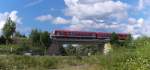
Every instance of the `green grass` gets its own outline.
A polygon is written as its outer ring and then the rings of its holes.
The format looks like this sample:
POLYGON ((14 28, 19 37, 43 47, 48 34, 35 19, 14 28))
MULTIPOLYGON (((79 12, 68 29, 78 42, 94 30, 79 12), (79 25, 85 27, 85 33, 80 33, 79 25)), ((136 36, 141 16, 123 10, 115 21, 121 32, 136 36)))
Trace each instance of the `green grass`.
POLYGON ((99 54, 91 56, 81 56, 83 57, 77 56, 79 57, 73 56, 28 56, 10 55, 1 55, 0 58, 0 70, 43 70, 56 69, 67 70, 75 68, 79 68, 79 70, 149 70, 150 68, 150 58, 148 54, 150 47, 148 46, 144 48, 141 48, 143 47, 136 49, 130 49, 122 47, 118 48, 114 48, 114 49, 110 54, 106 55, 101 55, 99 54))
POLYGON ((19 47, 18 45, 0 45, 0 54, 14 54, 19 47))
POLYGON ((45 57, 37 56, 20 56, 12 55, 6 56, 8 55, 4 56, 1 56, 0 59, 0 69, 3 70, 17 70, 15 69, 20 70, 25 70, 23 69, 27 70, 31 69, 38 70, 42 70, 40 69, 44 70, 49 69, 53 69, 57 68, 57 66, 58 60, 54 58, 56 57, 51 57, 43 56, 45 57))
POLYGON ((0 58, 0 70, 31 70, 29 69, 34 70, 47 70, 51 69, 64 68, 66 66, 75 66, 79 64, 81 64, 80 59, 76 59, 76 57, 74 56, 70 57, 72 56, 68 57, 64 56, 27 56, 11 55, 1 55, 0 58))
MULTIPOLYGON (((0 55, 0 70, 48 70, 52 69, 67 70, 149 70, 150 68, 150 57, 149 53, 150 49, 150 43, 149 41, 141 40, 140 41, 136 41, 134 46, 137 46, 133 48, 123 47, 113 47, 113 50, 107 55, 98 54, 90 56, 53 56, 24 56, 12 54, 6 54, 0 55), (140 42, 142 43, 139 43, 140 42)), ((16 50, 14 49, 19 47, 16 45, 4 46, 6 45, 0 45, 0 52, 1 54, 1 50, 7 49, 9 53, 10 46, 11 47, 13 47, 13 50, 16 50)), ((6 51, 5 51, 2 53, 6 53, 6 51)))

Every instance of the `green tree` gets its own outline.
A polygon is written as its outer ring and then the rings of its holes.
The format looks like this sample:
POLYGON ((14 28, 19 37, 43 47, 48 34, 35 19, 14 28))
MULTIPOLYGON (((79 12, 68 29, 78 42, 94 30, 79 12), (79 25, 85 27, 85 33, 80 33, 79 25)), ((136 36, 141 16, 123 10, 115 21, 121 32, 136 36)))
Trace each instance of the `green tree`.
POLYGON ((131 34, 128 34, 127 41, 128 43, 132 41, 133 39, 133 38, 131 34))
POLYGON ((32 46, 36 47, 34 46, 40 46, 40 33, 37 29, 33 29, 31 32, 30 37, 31 43, 32 41, 32 46))
POLYGON ((51 43, 51 41, 49 33, 46 31, 44 32, 40 32, 40 45, 44 47, 42 48, 45 48, 45 54, 46 52, 46 51, 50 45, 51 43))
POLYGON ((15 37, 21 37, 25 38, 26 36, 21 34, 20 32, 16 32, 15 35, 15 37))
POLYGON ((118 42, 118 37, 116 33, 114 31, 111 35, 110 43, 113 44, 118 44, 119 40, 118 42))
POLYGON ((33 29, 30 35, 30 39, 32 43, 32 47, 33 45, 35 49, 36 48, 43 50, 43 53, 45 53, 45 55, 48 48, 51 44, 51 41, 49 33, 47 31, 41 32, 43 31, 38 31, 37 29, 33 29))
POLYGON ((133 42, 133 38, 131 34, 128 34, 127 38, 123 43, 124 46, 131 47, 131 46, 133 42))
POLYGON ((13 21, 12 21, 10 17, 9 17, 6 22, 2 30, 3 30, 3 36, 4 36, 6 40, 6 44, 9 44, 12 37, 15 32, 16 27, 16 23, 13 21))
POLYGON ((49 33, 46 31, 44 32, 40 32, 40 41, 41 45, 47 48, 50 46, 51 41, 49 33))
POLYGON ((50 36, 48 32, 47 31, 43 32, 36 30, 38 29, 33 29, 30 35, 30 38, 34 46, 40 46, 49 47, 51 42, 50 36))
POLYGON ((0 44, 6 44, 6 40, 4 36, 2 36, 4 35, 0 36, 0 44))

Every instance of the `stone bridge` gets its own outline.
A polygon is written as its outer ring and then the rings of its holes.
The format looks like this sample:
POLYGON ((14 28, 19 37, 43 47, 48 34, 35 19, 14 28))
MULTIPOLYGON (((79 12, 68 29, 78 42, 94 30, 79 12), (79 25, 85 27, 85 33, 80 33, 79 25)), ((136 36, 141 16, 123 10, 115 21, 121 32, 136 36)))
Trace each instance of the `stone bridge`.
POLYGON ((63 47, 64 44, 74 44, 87 45, 97 45, 99 48, 101 53, 105 52, 104 51, 104 45, 110 41, 109 39, 101 39, 103 40, 97 39, 77 39, 63 38, 52 38, 52 44, 51 45, 48 49, 48 54, 51 55, 61 55, 59 50, 62 46, 63 47))

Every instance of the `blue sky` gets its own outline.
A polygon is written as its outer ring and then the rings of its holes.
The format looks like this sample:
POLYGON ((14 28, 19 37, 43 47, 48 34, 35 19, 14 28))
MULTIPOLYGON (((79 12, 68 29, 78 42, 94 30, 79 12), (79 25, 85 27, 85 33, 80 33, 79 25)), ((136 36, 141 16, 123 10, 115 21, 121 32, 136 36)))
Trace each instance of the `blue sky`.
POLYGON ((130 33, 133 34, 136 38, 136 36, 147 35, 147 37, 150 33, 148 25, 149 25, 149 16, 150 14, 147 12, 150 12, 149 8, 150 6, 150 1, 148 0, 0 0, 0 32, 2 32, 1 30, 3 27, 5 21, 8 16, 12 18, 17 24, 17 31, 19 31, 24 34, 29 34, 30 30, 36 28, 40 30, 45 31, 45 30, 50 32, 56 29, 63 29, 83 31, 93 31, 112 32, 130 33))
MULTIPOLYGON (((61 11, 65 8, 64 1, 62 0, 52 0, 54 1, 50 0, 11 0, 13 1, 9 0, 0 0, 1 1, 0 4, 0 13, 15 11, 19 12, 17 14, 17 16, 21 18, 22 25, 21 23, 19 26, 19 28, 24 28, 23 30, 27 28, 27 30, 29 30, 33 28, 38 28, 38 29, 51 31, 53 29, 58 27, 56 26, 51 24, 51 22, 40 22, 34 19, 38 16, 42 15, 53 14, 53 16, 63 16, 63 11, 61 11)), ((24 33, 24 31, 20 31, 23 33, 24 33)), ((25 32, 27 32, 26 30, 25 32)))

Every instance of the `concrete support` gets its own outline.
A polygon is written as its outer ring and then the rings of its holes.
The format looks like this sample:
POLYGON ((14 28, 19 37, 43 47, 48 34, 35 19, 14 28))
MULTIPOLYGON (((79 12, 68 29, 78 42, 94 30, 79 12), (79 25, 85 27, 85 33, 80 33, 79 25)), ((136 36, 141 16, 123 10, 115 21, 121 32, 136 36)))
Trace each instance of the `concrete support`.
POLYGON ((110 43, 104 43, 102 44, 98 44, 98 48, 100 49, 100 53, 105 54, 103 55, 107 55, 109 53, 111 53, 109 52, 113 49, 112 48, 110 43))
POLYGON ((48 55, 62 55, 60 49, 61 48, 63 47, 63 44, 75 44, 88 45, 97 45, 97 49, 99 49, 100 53, 105 54, 108 52, 109 52, 108 46, 110 45, 107 45, 108 41, 100 40, 99 39, 93 40, 94 39, 90 40, 84 39, 86 40, 82 39, 81 40, 79 39, 53 39, 53 41, 51 45, 48 49, 48 55))
POLYGON ((53 56, 57 55, 61 55, 60 50, 60 49, 62 46, 62 44, 56 42, 52 42, 51 46, 48 48, 48 55, 53 55, 53 56))
POLYGON ((99 52, 103 54, 104 52, 104 44, 98 44, 98 49, 101 51, 99 52))
POLYGON ((104 53, 105 55, 109 54, 112 50, 112 47, 110 43, 105 43, 104 48, 104 53))

